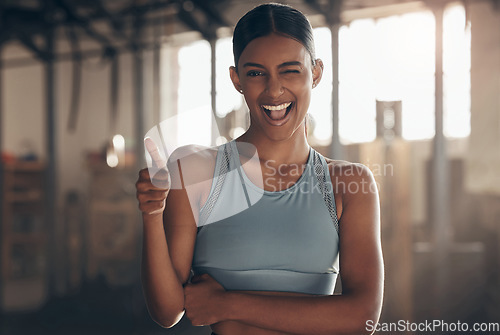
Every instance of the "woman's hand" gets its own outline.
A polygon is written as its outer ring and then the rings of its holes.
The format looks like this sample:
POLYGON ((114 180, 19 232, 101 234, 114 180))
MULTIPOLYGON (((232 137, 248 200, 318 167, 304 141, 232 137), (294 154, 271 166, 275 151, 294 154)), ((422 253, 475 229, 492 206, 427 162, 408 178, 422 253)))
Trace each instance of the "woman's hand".
POLYGON ((170 189, 170 178, 168 170, 165 168, 158 170, 154 175, 152 179, 148 168, 144 169, 140 170, 138 179, 136 183, 136 195, 139 202, 139 208, 143 214, 150 215, 159 214, 163 213, 165 206, 165 201, 170 189))
POLYGON ((193 325, 197 326, 208 325, 223 321, 221 314, 222 308, 220 307, 224 296, 226 292, 224 288, 213 278, 207 274, 193 277, 190 284, 187 284, 184 288, 184 297, 186 314, 193 325))
POLYGON ((150 168, 142 169, 139 173, 139 177, 136 183, 137 194, 137 198, 139 201, 139 207, 142 212, 147 215, 162 214, 165 208, 165 200, 168 194, 171 183, 170 175, 167 169, 167 162, 162 156, 156 144, 151 138, 147 137, 144 141, 145 146, 152 160, 152 167, 150 168))

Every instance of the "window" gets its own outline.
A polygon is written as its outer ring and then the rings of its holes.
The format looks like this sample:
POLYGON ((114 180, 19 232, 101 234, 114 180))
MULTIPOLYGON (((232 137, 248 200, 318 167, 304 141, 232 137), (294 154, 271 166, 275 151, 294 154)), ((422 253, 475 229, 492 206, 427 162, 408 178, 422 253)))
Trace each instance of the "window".
MULTIPOLYGON (((353 21, 349 26, 341 27, 339 39, 340 48, 339 53, 339 135, 342 143, 365 142, 373 140, 376 136, 375 113, 375 100, 402 100, 403 111, 402 120, 402 137, 409 140, 428 139, 434 137, 434 120, 435 20, 433 14, 429 11, 395 16, 377 20, 370 19, 353 21)), ((446 10, 444 18, 444 122, 445 135, 453 137, 463 137, 470 135, 470 30, 465 30, 465 13, 462 6, 453 6, 446 10)))
POLYGON ((211 53, 210 44, 204 40, 200 40, 180 48, 178 56, 179 76, 177 108, 178 106, 177 125, 177 135, 178 145, 192 144, 196 144, 209 146, 211 142, 211 79, 211 53))
POLYGON ((236 90, 233 85, 229 75, 229 69, 234 63, 232 49, 232 38, 228 37, 219 39, 216 44, 216 88, 217 92, 216 101, 216 110, 217 116, 221 117, 225 116, 232 111, 240 108, 243 101, 242 96, 236 90))
POLYGON ((312 135, 316 143, 322 145, 326 145, 331 142, 332 132, 332 117, 331 113, 332 109, 332 58, 331 31, 327 28, 316 28, 314 31, 316 53, 316 57, 322 59, 324 66, 323 76, 319 85, 313 90, 309 112, 313 119, 313 130, 312 135))
POLYGON ((461 6, 454 6, 447 9, 445 13, 443 25, 443 38, 444 44, 443 61, 444 83, 444 134, 448 137, 466 137, 470 135, 471 127, 470 123, 471 93, 471 31, 470 26, 466 22, 465 9, 461 6))
MULTIPOLYGON (((207 41, 201 40, 186 45, 180 48, 177 55, 178 63, 174 65, 179 67, 179 74, 177 98, 177 115, 162 123, 163 136, 169 137, 168 141, 174 148, 188 144, 198 144, 208 146, 212 143, 212 130, 211 81, 211 46, 207 41), (172 133, 177 134, 173 139, 172 133)), ((233 110, 240 108, 242 101, 242 97, 234 88, 229 76, 229 68, 233 63, 231 38, 222 38, 216 42, 216 87, 217 91, 216 102, 216 113, 218 117, 223 117, 233 110)), ((164 72, 164 77, 170 74, 164 72)))

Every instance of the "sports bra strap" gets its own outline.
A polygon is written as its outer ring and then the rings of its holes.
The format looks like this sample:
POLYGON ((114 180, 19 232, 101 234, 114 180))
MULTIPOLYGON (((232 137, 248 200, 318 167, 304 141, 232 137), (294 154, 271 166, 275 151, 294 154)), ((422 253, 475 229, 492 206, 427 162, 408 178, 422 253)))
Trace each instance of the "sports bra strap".
POLYGON ((229 147, 227 144, 222 146, 222 155, 220 158, 221 151, 219 150, 217 154, 216 160, 217 160, 214 173, 214 179, 216 179, 216 183, 212 193, 209 196, 205 204, 200 212, 199 221, 198 226, 201 227, 206 221, 210 215, 215 205, 220 194, 227 174, 229 170, 230 156, 229 151, 229 147), (217 167, 219 168, 217 172, 217 167))
MULTIPOLYGON (((228 151, 229 159, 233 158, 234 160, 235 167, 238 173, 239 177, 248 207, 251 207, 251 203, 246 185, 245 181, 243 177, 242 167, 237 149, 233 153, 233 148, 228 142, 228 151)), ((234 148, 236 148, 236 144, 237 143, 233 141, 229 143, 234 144, 234 148)))
POLYGON ((324 201, 328 209, 329 213, 331 217, 336 230, 339 235, 339 226, 334 199, 332 198, 333 192, 333 186, 329 178, 328 167, 324 159, 317 151, 313 150, 314 154, 313 162, 314 166, 314 171, 319 184, 319 187, 324 201), (331 189, 328 189, 330 185, 331 189))

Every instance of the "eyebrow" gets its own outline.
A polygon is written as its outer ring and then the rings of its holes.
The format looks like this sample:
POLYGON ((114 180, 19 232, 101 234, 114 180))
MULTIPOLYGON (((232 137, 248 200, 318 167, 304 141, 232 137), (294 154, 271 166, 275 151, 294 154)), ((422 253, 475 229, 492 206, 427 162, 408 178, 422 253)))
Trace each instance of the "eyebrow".
MULTIPOLYGON (((290 66, 302 66, 302 63, 298 61, 288 61, 290 62, 285 62, 277 66, 280 68, 290 66)), ((248 62, 244 64, 243 67, 253 67, 264 68, 264 66, 260 64, 248 62)))

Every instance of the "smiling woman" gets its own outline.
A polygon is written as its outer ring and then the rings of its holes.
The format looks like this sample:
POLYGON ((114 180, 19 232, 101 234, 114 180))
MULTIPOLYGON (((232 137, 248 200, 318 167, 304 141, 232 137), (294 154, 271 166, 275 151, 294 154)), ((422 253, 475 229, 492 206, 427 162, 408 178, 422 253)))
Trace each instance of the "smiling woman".
POLYGON ((273 33, 266 36, 255 38, 248 44, 238 61, 237 67, 231 67, 231 78, 236 88, 244 93, 245 100, 250 110, 251 125, 249 131, 252 132, 254 127, 259 127, 266 135, 276 139, 290 137, 302 124, 310 102, 311 88, 321 79, 322 67, 321 60, 313 60, 311 55, 301 43, 296 40, 277 33, 273 33), (271 50, 279 50, 279 52, 268 52, 271 50))
POLYGON ((182 148, 170 156, 168 168, 150 176, 148 169, 141 170, 136 186, 139 205, 143 215, 144 241, 142 272, 142 283, 150 314, 155 321, 165 327, 173 327, 185 313, 194 325, 209 325, 216 334, 248 334, 261 335, 284 334, 355 334, 370 333, 366 322, 377 322, 380 314, 383 292, 383 265, 380 239, 379 198, 373 175, 367 167, 323 157, 307 143, 305 119, 309 108, 312 90, 322 80, 323 62, 315 57, 311 26, 303 14, 287 5, 265 4, 255 8, 240 19, 234 31, 233 42, 234 65, 230 69, 230 76, 236 90, 244 96, 250 115, 250 128, 238 138, 221 146, 204 150, 192 147, 182 148), (172 188, 159 188, 154 180, 167 180, 171 174, 172 188), (333 295, 334 287, 339 274, 342 280, 342 295, 333 295))

